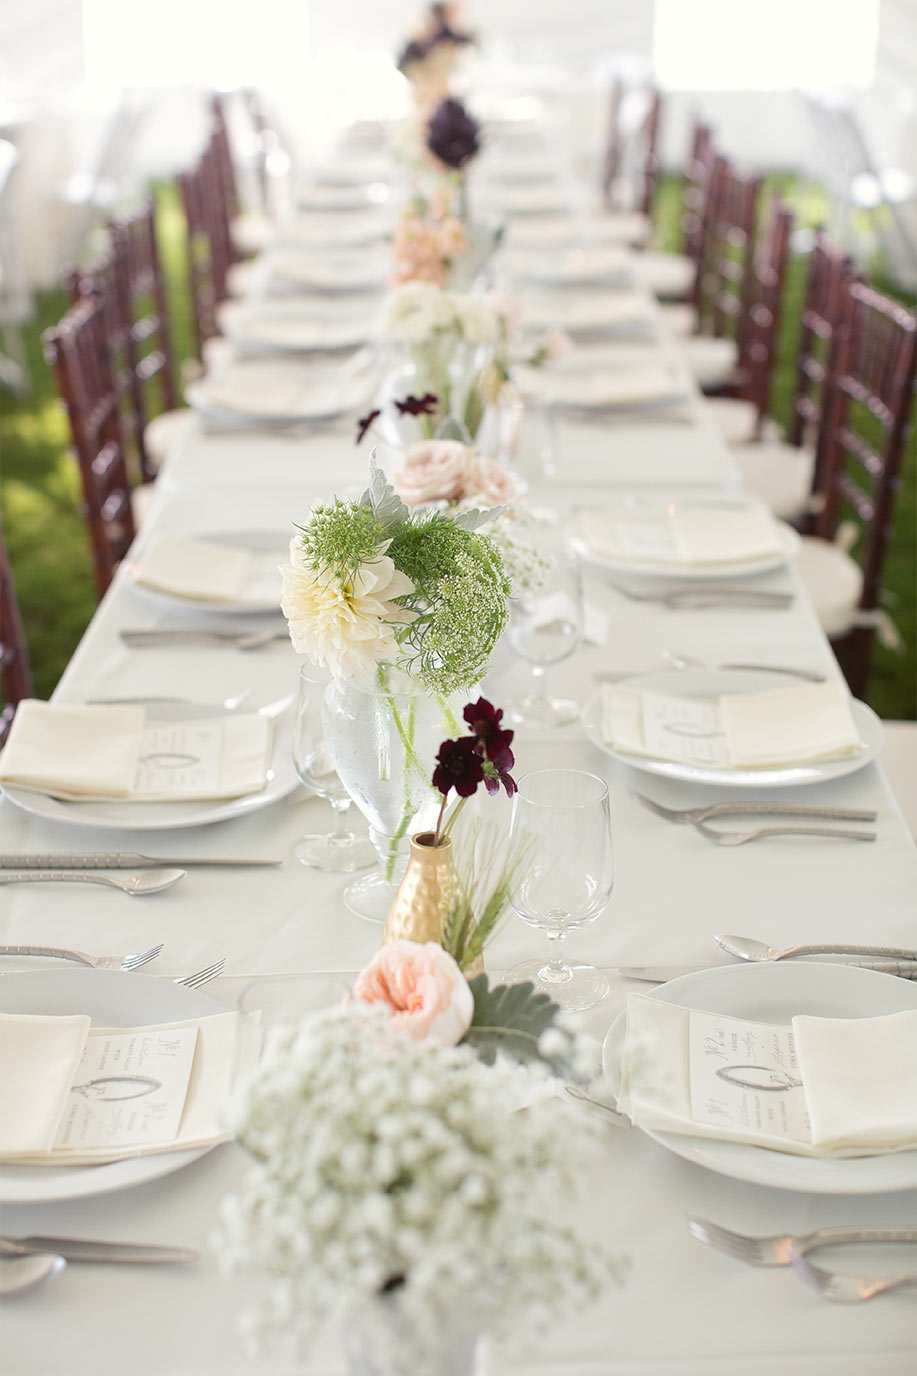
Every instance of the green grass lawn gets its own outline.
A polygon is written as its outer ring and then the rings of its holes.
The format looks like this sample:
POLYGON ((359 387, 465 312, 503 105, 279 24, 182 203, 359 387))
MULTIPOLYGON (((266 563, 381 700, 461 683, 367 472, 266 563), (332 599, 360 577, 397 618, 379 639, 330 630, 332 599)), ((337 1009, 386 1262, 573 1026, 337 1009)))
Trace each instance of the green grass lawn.
MULTIPOLYGON (((0 390, 0 509, 30 650, 37 695, 50 695, 86 627, 96 605, 84 525, 78 513, 79 487, 76 465, 68 453, 68 426, 41 353, 40 332, 57 322, 67 307, 64 292, 40 293, 36 300, 37 314, 25 336, 34 390, 22 400, 0 390)), ((903 470, 885 576, 888 608, 906 642, 906 652, 897 655, 876 644, 868 701, 883 718, 917 719, 917 579, 917 453, 912 440, 903 470)), ((168 282, 176 358, 189 359, 192 353, 185 276, 182 216, 173 187, 156 188, 162 253, 168 282)), ((804 258, 795 257, 789 270, 773 405, 778 422, 787 417, 806 266, 804 258)), ((798 226, 815 226, 825 215, 825 204, 818 191, 791 177, 768 178, 765 200, 778 188, 796 213, 798 226)), ((658 238, 663 247, 678 248, 679 186, 676 178, 666 178, 660 185, 657 214, 658 238)), ((894 290, 875 272, 873 280, 882 290, 894 290)))

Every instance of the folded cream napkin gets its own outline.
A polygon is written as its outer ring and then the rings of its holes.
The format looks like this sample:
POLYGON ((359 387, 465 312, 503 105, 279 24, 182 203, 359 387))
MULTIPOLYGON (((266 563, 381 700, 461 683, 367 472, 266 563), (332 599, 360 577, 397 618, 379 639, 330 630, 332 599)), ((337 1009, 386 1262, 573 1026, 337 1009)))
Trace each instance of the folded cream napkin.
POLYGON ((369 335, 365 325, 317 319, 286 313, 253 312, 248 314, 240 313, 230 326, 230 336, 240 341, 303 350, 329 350, 363 343, 369 335))
POLYGON ((67 1095, 77 1070, 90 1024, 89 1017, 76 1015, 52 1017, 0 1014, 0 1159, 5 1155, 48 1151, 54 1140, 67 1095))
POLYGON ((252 580, 256 556, 254 551, 213 541, 174 536, 160 536, 149 541, 131 567, 134 582, 153 590, 192 600, 218 603, 244 601, 252 580))
POLYGON ((17 710, 6 746, 0 756, 0 783, 65 799, 152 802, 231 798, 261 791, 266 781, 272 737, 272 721, 255 713, 159 722, 144 706, 93 706, 24 701, 17 710))
POLYGON ((647 691, 621 684, 604 684, 602 692, 602 729, 605 742, 620 753, 725 768, 764 768, 842 758, 863 749, 845 688, 838 683, 804 684, 748 694, 727 694, 713 698, 694 698, 647 691))
MULTIPOLYGON (((177 1136, 158 1142, 152 1141, 129 1147, 80 1149, 56 1148, 6 1149, 0 1137, 0 1159, 25 1164, 50 1166, 99 1165, 111 1161, 178 1150, 192 1150, 230 1140, 232 1134, 226 1128, 223 1112, 234 1079, 254 1066, 257 1053, 256 1032, 232 1011, 207 1017, 160 1025, 158 1031, 196 1026, 198 1032, 191 1075, 177 1136)), ((58 1118, 62 1115, 73 1076, 72 1071, 58 1104, 58 1118)))
POLYGON ((205 378, 190 395, 208 407, 242 415, 268 419, 305 418, 330 414, 338 408, 346 409, 362 400, 367 384, 362 378, 337 379, 327 367, 321 370, 289 362, 249 360, 230 365, 217 379, 205 378))
POLYGON ((796 1051, 805 1088, 813 1146, 835 1155, 870 1148, 881 1151, 917 1145, 917 1009, 891 1015, 858 1019, 835 1019, 799 1015, 792 1022, 796 1051))
POLYGON ((613 371, 575 374, 557 373, 532 369, 519 369, 514 376, 523 392, 549 399, 561 406, 600 408, 636 405, 678 397, 679 390, 675 375, 662 365, 647 365, 639 367, 617 369, 613 371))
POLYGON ((575 283, 630 276, 632 267, 632 256, 626 249, 612 245, 563 249, 549 252, 518 249, 507 250, 505 264, 507 270, 519 276, 547 282, 575 283))
MULTIPOLYGON (((697 504, 672 505, 658 513, 623 512, 587 510, 580 513, 580 529, 584 542, 596 556, 639 567, 670 569, 680 566, 728 570, 728 565, 779 556, 784 550, 779 526, 767 508, 756 503, 716 506, 697 504)), ((660 381, 666 378, 669 392, 673 389, 673 377, 658 367, 655 372, 660 381)), ((640 372, 648 384, 654 374, 648 369, 640 372)))
MULTIPOLYGON (((648 324, 647 304, 643 298, 633 292, 622 291, 595 295, 580 295, 575 299, 562 294, 557 300, 549 296, 535 295, 525 296, 524 315, 526 325, 533 330, 556 327, 572 331, 581 331, 611 329, 618 326, 648 324)), ((555 377, 559 371, 565 372, 582 369, 582 364, 575 364, 575 355, 569 360, 570 368, 557 369, 550 365, 547 373, 540 370, 524 370, 530 381, 534 383, 534 372, 543 381, 546 376, 555 377)), ((611 372, 611 368, 602 370, 603 376, 611 372)), ((671 376, 667 375, 670 387, 671 376)))
POLYGON ((371 256, 356 248, 344 254, 324 255, 317 257, 312 253, 295 254, 291 253, 274 255, 270 264, 272 275, 300 285, 322 287, 342 287, 384 285, 388 269, 385 259, 376 255, 371 256))
POLYGON ((798 1016, 791 1021, 798 1063, 785 1075, 757 1074, 748 1045, 761 1047, 760 1029, 733 1019, 718 1020, 750 1030, 736 1039, 737 1049, 725 1059, 738 1061, 718 1083, 733 1102, 712 1119, 696 1117, 697 1101, 692 1102, 692 1076, 707 1057, 709 1043, 691 1053, 691 1011, 638 993, 628 997, 618 1106, 639 1125, 651 1130, 744 1143, 804 1156, 857 1156, 917 1147, 917 1010, 869 1019, 827 1019, 798 1016), (800 1118, 803 1141, 779 1129, 786 1093, 802 1088, 800 1118))
POLYGON ((620 241, 621 233, 616 217, 588 218, 575 218, 567 214, 546 213, 514 221, 508 226, 506 235, 507 245, 511 250, 549 246, 559 246, 565 248, 584 245, 588 246, 608 240, 620 241))

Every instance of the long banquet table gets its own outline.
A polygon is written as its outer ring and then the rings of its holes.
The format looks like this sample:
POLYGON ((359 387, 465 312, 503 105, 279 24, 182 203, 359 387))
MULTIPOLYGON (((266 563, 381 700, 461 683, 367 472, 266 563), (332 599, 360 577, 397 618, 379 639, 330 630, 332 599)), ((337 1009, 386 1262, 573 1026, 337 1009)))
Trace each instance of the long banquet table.
MULTIPOLYGON (((829 1305, 785 1271, 752 1268, 700 1246, 686 1231, 690 1212, 747 1232, 803 1231, 839 1223, 917 1221, 917 1192, 837 1197, 776 1190, 740 1182, 681 1160, 639 1132, 610 1126, 578 1211, 584 1247, 599 1241, 631 1259, 626 1282, 525 1350, 492 1349, 487 1370, 548 1376, 751 1376, 780 1371, 787 1376, 903 1376, 917 1364, 913 1292, 902 1291, 859 1306, 829 1305)), ((805 800, 877 810, 874 845, 791 838, 725 850, 642 809, 628 792, 648 779, 596 750, 575 724, 547 737, 517 735, 517 775, 558 762, 603 774, 610 785, 617 872, 612 902, 594 925, 568 938, 570 953, 612 970, 626 964, 717 965, 726 959, 711 940, 714 932, 740 932, 778 945, 827 939, 913 945, 917 854, 877 764, 804 791, 805 800)), ((155 973, 181 975, 225 954, 226 974, 208 989, 230 1008, 248 979, 264 973, 352 976, 374 953, 380 930, 350 914, 341 900, 345 879, 299 866, 290 853, 299 833, 329 826, 328 805, 297 792, 271 807, 209 828, 152 834, 74 829, 26 815, 3 798, 0 825, 4 851, 141 849, 151 854, 282 856, 278 869, 193 869, 174 891, 137 903, 107 890, 12 887, 0 893, 0 939, 6 943, 66 944, 92 952, 137 950, 163 941, 155 973)), ((210 1245, 219 1199, 240 1180, 246 1158, 230 1144, 159 1180, 115 1193, 51 1204, 0 1204, 0 1233, 49 1233, 190 1245, 204 1253, 191 1269, 70 1266, 63 1276, 0 1312, 0 1370, 13 1376, 255 1376, 259 1372, 331 1376, 344 1368, 335 1332, 329 1328, 303 1363, 250 1356, 239 1339, 236 1318, 250 1294, 247 1282, 222 1279, 210 1245)), ((350 421, 307 432, 210 431, 198 420, 158 481, 155 507, 140 540, 162 533, 288 532, 317 498, 360 488, 368 453, 353 446, 350 421)), ((597 691, 596 672, 634 673, 659 669, 664 649, 706 660, 789 665, 837 676, 837 667, 791 567, 760 577, 754 584, 795 593, 788 610, 677 610, 629 600, 600 578, 589 579, 586 597, 606 614, 605 636, 551 671, 550 684, 585 701, 597 691)), ((296 687, 297 658, 283 641, 251 653, 229 648, 127 649, 118 630, 175 621, 136 590, 123 568, 100 606, 55 695, 60 701, 176 694, 207 703, 250 688, 254 704, 270 702, 296 687)), ((653 412, 558 424, 556 473, 534 485, 534 500, 564 512, 627 489, 728 491, 737 485, 735 466, 694 393, 673 419, 653 412)), ((488 969, 498 972, 544 950, 542 937, 511 917, 487 954, 488 969)), ((487 691, 500 704, 521 687, 527 670, 500 650, 487 691)), ((653 797, 684 806, 714 798, 718 791, 652 778, 653 797)), ((588 1018, 602 1036, 636 984, 613 975, 611 994, 588 1018)), ((658 335, 642 350, 670 357, 669 345, 658 335)), ((790 788, 772 796, 799 802, 802 795, 790 788)))

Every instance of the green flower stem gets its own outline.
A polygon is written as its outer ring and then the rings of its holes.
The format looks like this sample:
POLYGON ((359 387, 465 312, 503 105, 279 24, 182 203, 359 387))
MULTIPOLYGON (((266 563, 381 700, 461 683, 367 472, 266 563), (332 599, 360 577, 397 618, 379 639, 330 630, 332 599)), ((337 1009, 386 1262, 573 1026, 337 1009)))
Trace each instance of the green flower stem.
POLYGON ((410 772, 413 767, 423 776, 424 768, 414 745, 414 739, 416 723, 416 701, 412 695, 410 699, 406 725, 402 720, 394 696, 390 693, 385 695, 405 754, 404 775, 404 809, 397 828, 391 839, 384 871, 384 876, 387 883, 393 882, 398 846, 407 831, 414 813, 410 799, 410 772))

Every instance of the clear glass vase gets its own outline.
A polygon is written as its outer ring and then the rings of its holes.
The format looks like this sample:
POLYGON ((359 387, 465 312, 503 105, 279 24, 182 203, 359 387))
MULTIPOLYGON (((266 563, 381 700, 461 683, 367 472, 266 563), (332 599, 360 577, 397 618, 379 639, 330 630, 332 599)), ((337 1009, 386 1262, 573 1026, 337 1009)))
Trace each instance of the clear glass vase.
POLYGON ((426 1325, 422 1331, 409 1321, 396 1304, 381 1298, 375 1303, 349 1312, 342 1331, 343 1343, 349 1376, 417 1376, 420 1371, 426 1376, 474 1376, 479 1343, 478 1334, 469 1331, 460 1320, 448 1315, 426 1325))
POLYGON ((332 680, 325 691, 322 713, 324 738, 343 786, 369 823, 369 836, 379 858, 379 867, 349 885, 344 898, 349 910, 372 921, 384 922, 407 864, 412 832, 434 824, 439 797, 431 785, 435 756, 443 739, 454 737, 460 729, 457 713, 449 701, 432 696, 415 681, 384 667, 376 684, 367 688, 344 678, 332 680))

